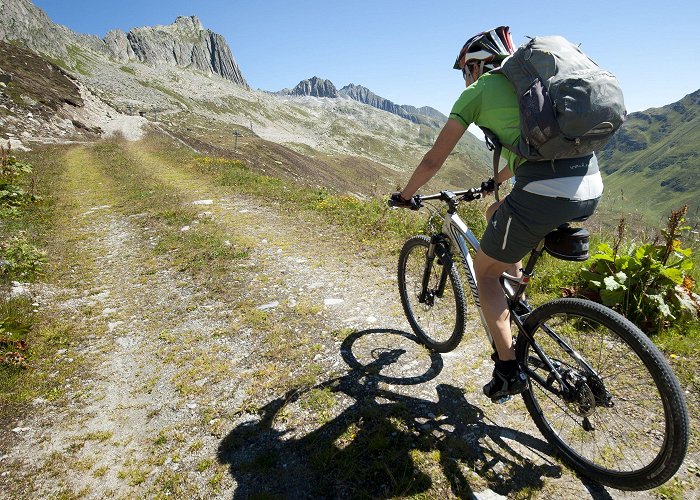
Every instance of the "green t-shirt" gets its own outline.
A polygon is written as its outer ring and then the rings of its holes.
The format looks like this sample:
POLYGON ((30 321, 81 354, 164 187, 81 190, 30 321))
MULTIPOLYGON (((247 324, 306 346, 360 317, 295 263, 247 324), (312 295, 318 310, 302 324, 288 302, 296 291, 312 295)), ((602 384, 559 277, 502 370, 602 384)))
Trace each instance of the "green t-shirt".
MULTIPOLYGON (((501 143, 517 146, 520 136, 520 123, 518 103, 513 85, 501 74, 487 74, 483 75, 463 92, 454 105, 449 117, 457 120, 466 128, 472 123, 489 129, 497 136, 501 143)), ((509 168, 514 172, 517 156, 504 148, 501 156, 506 159, 509 168)))

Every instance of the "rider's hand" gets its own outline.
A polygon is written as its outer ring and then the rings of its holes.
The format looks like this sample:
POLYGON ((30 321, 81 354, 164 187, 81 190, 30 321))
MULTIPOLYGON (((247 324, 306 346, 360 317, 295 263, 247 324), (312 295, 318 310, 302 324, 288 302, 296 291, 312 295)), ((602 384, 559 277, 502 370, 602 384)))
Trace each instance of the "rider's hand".
POLYGON ((400 192, 393 193, 388 201, 389 206, 393 207, 404 208, 408 208, 412 210, 417 210, 420 208, 420 204, 416 196, 413 197, 407 200, 402 197, 400 192))
MULTIPOLYGON (((496 187, 496 183, 494 179, 495 178, 489 178, 488 180, 481 183, 481 189, 484 194, 487 194, 492 192, 495 191, 496 187)), ((501 184, 502 183, 498 183, 499 188, 501 184)))

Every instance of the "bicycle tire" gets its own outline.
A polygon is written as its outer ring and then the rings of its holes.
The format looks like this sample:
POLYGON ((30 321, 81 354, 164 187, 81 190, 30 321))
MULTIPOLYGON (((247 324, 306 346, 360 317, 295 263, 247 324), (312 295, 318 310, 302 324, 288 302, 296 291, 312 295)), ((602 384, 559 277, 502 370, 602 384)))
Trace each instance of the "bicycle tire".
MULTIPOLYGON (((563 298, 546 303, 532 312, 525 323, 525 330, 548 357, 561 362, 558 372, 581 373, 574 361, 543 329, 543 325, 556 332, 599 373, 614 406, 599 405, 597 400, 589 410, 594 384, 589 379, 579 392, 582 399, 569 403, 549 392, 533 377, 523 397, 526 407, 543 436, 576 471, 604 485, 623 490, 647 490, 663 484, 675 474, 685 457, 689 436, 689 417, 683 393, 675 376, 662 354, 638 328, 621 315, 600 304, 577 298, 563 298), (586 423, 581 413, 593 411, 586 423), (594 340, 600 340, 600 346, 593 346, 594 340), (557 347, 563 358, 557 359, 557 347), (561 416, 561 422, 555 422, 555 416, 561 416)), ((516 341, 517 360, 537 372, 552 373, 539 362, 528 336, 520 333, 516 341)))
MULTIPOLYGON (((418 297, 421 291, 423 275, 426 263, 426 254, 431 240, 427 236, 416 236, 409 239, 404 245, 400 253, 398 265, 398 283, 401 300, 405 314, 413 330, 423 344, 433 351, 443 353, 455 350, 464 335, 466 303, 463 287, 456 266, 451 266, 443 297, 432 296, 431 303, 420 303, 418 297)), ((436 290, 443 267, 437 257, 432 264, 429 289, 436 290)))

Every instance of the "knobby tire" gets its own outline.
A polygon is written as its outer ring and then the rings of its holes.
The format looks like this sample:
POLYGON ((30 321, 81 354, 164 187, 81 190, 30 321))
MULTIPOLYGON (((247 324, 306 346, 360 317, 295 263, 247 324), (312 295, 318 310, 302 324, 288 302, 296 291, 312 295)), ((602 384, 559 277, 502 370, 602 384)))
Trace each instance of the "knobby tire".
POLYGON ((597 405, 590 409, 591 393, 586 385, 580 385, 581 403, 568 403, 545 389, 531 376, 529 389, 523 395, 526 407, 543 436, 575 470, 599 483, 623 490, 647 490, 663 484, 675 474, 684 459, 687 450, 689 433, 689 418, 682 390, 665 358, 649 339, 634 325, 621 315, 599 304, 584 299, 566 298, 546 303, 532 312, 525 322, 526 335, 520 332, 516 342, 517 358, 523 366, 527 365, 546 380, 551 371, 542 366, 528 337, 533 338, 546 355, 557 362, 563 371, 575 375, 584 371, 544 330, 544 324, 559 335, 584 358, 599 375, 612 398, 613 406, 597 405))
MULTIPOLYGON (((464 335, 466 303, 463 287, 456 266, 451 266, 443 297, 433 297, 430 304, 419 302, 419 298, 430 240, 427 236, 415 236, 405 243, 400 253, 398 267, 398 281, 401 300, 406 316, 413 330, 425 346, 434 351, 443 353, 455 350, 464 335)), ((437 289, 443 267, 437 256, 432 263, 431 276, 428 289, 437 289)))

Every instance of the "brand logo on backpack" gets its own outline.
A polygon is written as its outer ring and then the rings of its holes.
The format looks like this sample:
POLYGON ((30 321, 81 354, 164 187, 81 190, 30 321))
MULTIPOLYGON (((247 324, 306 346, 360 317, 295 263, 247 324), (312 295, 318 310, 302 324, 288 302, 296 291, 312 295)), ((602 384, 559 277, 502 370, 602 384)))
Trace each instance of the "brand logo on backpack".
MULTIPOLYGON (((505 60, 500 68, 494 71, 505 75, 514 86, 518 97, 521 126, 521 139, 516 147, 505 144, 501 146, 528 160, 535 161, 580 157, 588 155, 604 146, 625 120, 626 114, 622 91, 616 78, 609 72, 602 69, 582 52, 579 47, 559 36, 535 37, 505 60)), ((488 139, 494 140, 493 133, 489 138, 489 131, 485 131, 488 139)))

